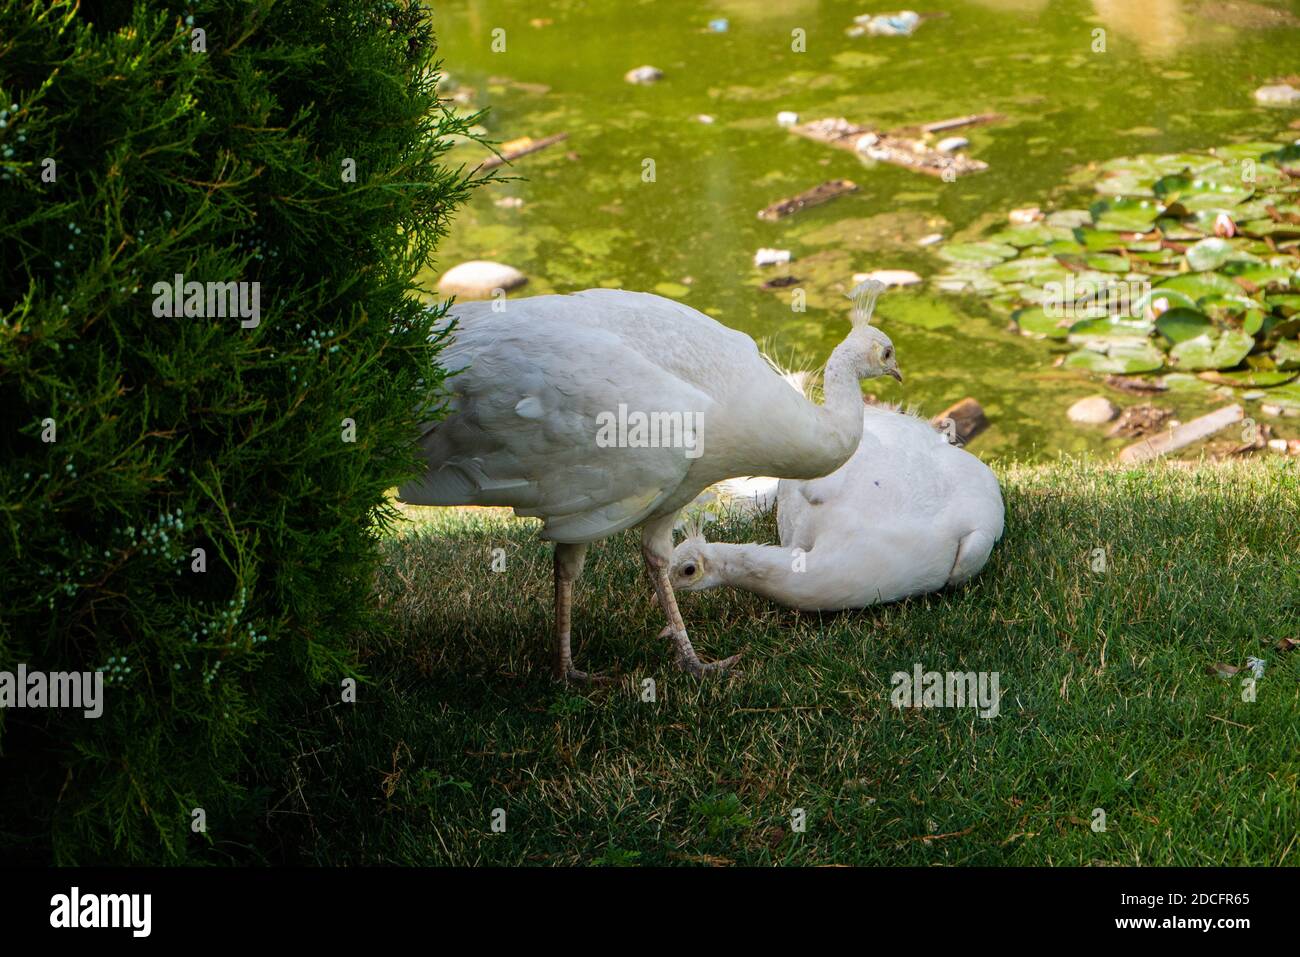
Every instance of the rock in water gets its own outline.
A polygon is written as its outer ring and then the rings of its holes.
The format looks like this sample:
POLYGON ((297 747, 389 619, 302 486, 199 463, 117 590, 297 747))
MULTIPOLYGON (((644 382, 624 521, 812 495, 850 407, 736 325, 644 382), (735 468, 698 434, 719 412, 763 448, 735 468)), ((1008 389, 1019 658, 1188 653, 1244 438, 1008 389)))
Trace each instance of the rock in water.
POLYGON ((510 266, 492 261, 468 261, 454 267, 443 274, 438 283, 438 290, 445 295, 468 299, 482 299, 491 298, 497 289, 508 291, 527 283, 527 277, 520 271, 510 266))
POLYGON ((624 77, 625 81, 634 84, 645 85, 652 84, 663 78, 663 71, 653 66, 643 65, 627 72, 624 77))
POLYGON ((1300 103, 1300 90, 1288 84, 1277 84, 1258 88, 1254 93, 1254 97, 1258 103, 1265 105, 1291 105, 1300 103))
POLYGON ((853 275, 853 282, 857 284, 866 280, 874 280, 882 283, 888 287, 901 287, 919 284, 922 282, 922 277, 916 273, 908 270, 878 270, 868 273, 858 273, 853 275))
POLYGON ((1070 407, 1067 413, 1069 419, 1075 423, 1097 425, 1109 422, 1119 414, 1119 410, 1117 406, 1104 396, 1096 395, 1079 400, 1070 407))

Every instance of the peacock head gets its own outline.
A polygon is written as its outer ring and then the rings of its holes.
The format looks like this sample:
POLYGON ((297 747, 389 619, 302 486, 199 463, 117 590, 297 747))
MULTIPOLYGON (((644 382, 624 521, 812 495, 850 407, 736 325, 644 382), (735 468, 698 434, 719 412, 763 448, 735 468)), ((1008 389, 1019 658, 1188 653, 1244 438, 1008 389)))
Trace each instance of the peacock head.
POLYGON ((885 288, 884 284, 875 280, 867 279, 854 288, 849 295, 855 301, 852 316, 853 329, 844 342, 850 346, 854 361, 854 372, 858 379, 868 379, 889 375, 901 383, 903 379, 893 343, 884 332, 870 324, 876 301, 879 295, 885 288))
POLYGON ((714 546, 708 543, 704 535, 704 525, 714 517, 703 512, 684 521, 686 536, 674 549, 669 566, 670 581, 674 590, 693 591, 703 590, 723 584, 719 565, 713 553, 714 546))

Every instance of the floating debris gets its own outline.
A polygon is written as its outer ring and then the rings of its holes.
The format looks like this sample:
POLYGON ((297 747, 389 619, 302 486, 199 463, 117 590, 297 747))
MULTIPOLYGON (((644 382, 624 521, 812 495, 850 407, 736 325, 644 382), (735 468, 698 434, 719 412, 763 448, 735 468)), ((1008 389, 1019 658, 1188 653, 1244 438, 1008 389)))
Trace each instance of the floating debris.
POLYGON ((696 120, 701 123, 706 125, 710 125, 714 123, 716 119, 712 116, 707 114, 700 114, 696 116, 696 120))
POLYGON ((708 22, 708 28, 709 32, 718 33, 726 33, 729 29, 729 21, 725 18, 716 18, 708 22))
POLYGON ((1241 421, 1245 417, 1242 405, 1232 404, 1221 408, 1191 421, 1177 426, 1162 434, 1147 438, 1124 448, 1119 454, 1119 461, 1126 463, 1138 463, 1150 460, 1178 450, 1206 438, 1227 427, 1241 421))
POLYGON ((512 209, 516 209, 520 208, 524 205, 524 201, 520 197, 507 196, 496 199, 493 204, 499 208, 512 209))
POLYGON ((790 127, 796 125, 799 121, 799 116, 796 112, 790 111, 780 111, 777 116, 777 124, 783 127, 790 127))
POLYGON ((498 155, 490 157, 481 164, 480 169, 485 170, 490 170, 521 157, 541 150, 567 139, 568 133, 559 133, 536 140, 526 136, 515 139, 502 144, 498 155))
POLYGON ((852 151, 868 158, 889 163, 946 180, 987 169, 987 164, 970 158, 963 154, 948 154, 940 152, 921 140, 890 133, 883 133, 852 123, 842 118, 826 118, 790 127, 792 133, 835 147, 852 151))
POLYGON ((791 286, 800 281, 798 277, 791 275, 786 275, 766 280, 761 284, 761 288, 767 290, 791 286))
POLYGON ((923 247, 928 247, 942 242, 944 238, 943 234, 939 233, 932 233, 920 238, 916 244, 923 247))
POLYGON ((1029 225, 1043 219, 1044 215, 1039 207, 1035 206, 1012 210, 1008 214, 1008 221, 1014 225, 1029 225))
POLYGON ((847 193, 858 191, 858 186, 850 180, 841 179, 829 181, 792 197, 775 202, 758 213, 758 218, 767 221, 776 221, 803 209, 810 208, 821 205, 847 193))
POLYGON ((875 15, 869 14, 860 15, 854 18, 854 23, 846 32, 853 37, 865 35, 876 36, 911 36, 922 21, 922 16, 914 11, 906 10, 899 12, 875 15))
POLYGON ((1262 105, 1282 105, 1287 106, 1300 103, 1300 90, 1286 83, 1259 87, 1254 93, 1255 100, 1262 105))
POLYGON ((657 82, 664 77, 663 71, 653 66, 643 65, 627 72, 624 76, 626 82, 639 85, 649 85, 657 82))
POLYGON ((960 136, 952 136, 941 140, 935 145, 935 149, 944 153, 952 153, 970 146, 970 142, 967 138, 960 136))
POLYGON ((1107 433, 1108 438, 1124 437, 1129 438, 1139 438, 1162 430, 1167 424, 1171 424, 1172 412, 1153 405, 1139 405, 1125 408, 1119 418, 1107 433))
POLYGON ((758 267, 785 264, 791 261, 791 251, 769 248, 759 248, 754 257, 754 264, 758 267))
POLYGON ((879 270, 868 273, 855 273, 852 280, 855 285, 868 280, 872 280, 883 284, 887 287, 903 287, 920 284, 924 281, 919 274, 908 270, 879 270))

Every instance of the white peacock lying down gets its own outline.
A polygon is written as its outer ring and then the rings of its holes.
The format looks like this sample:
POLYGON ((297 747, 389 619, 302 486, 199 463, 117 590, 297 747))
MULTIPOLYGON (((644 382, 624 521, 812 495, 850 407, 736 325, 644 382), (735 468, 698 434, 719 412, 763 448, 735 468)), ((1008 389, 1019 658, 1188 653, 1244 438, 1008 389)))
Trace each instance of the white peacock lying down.
POLYGON ((982 569, 1004 528, 1004 505, 996 477, 981 460, 954 445, 924 419, 886 407, 865 406, 860 444, 846 464, 827 476, 805 482, 759 478, 722 483, 721 492, 763 511, 776 504, 780 545, 708 543, 703 535, 703 514, 688 521, 688 536, 675 550, 669 571, 674 588, 690 591, 728 585, 751 591, 790 607, 814 612, 866 607, 965 583, 982 569))
POLYGON ((825 367, 822 405, 791 389, 763 357, 751 339, 686 306, 655 295, 613 290, 596 290, 507 301, 499 312, 489 303, 458 303, 450 314, 458 323, 442 356, 453 393, 444 419, 426 427, 420 441, 429 468, 423 476, 399 488, 399 499, 412 505, 510 505, 518 515, 543 519, 542 538, 554 541, 555 617, 553 672, 560 680, 581 681, 593 678, 573 667, 570 630, 573 587, 582 570, 588 544, 628 528, 641 527, 643 557, 676 647, 676 664, 694 674, 728 671, 740 656, 702 663, 690 642, 668 575, 678 512, 706 488, 724 479, 757 474, 808 480, 837 470, 857 448, 863 425, 860 380, 888 374, 902 381, 891 341, 868 323, 882 284, 870 282, 857 287, 851 332, 833 351, 825 367), (652 436, 642 427, 648 418, 661 428, 652 436))

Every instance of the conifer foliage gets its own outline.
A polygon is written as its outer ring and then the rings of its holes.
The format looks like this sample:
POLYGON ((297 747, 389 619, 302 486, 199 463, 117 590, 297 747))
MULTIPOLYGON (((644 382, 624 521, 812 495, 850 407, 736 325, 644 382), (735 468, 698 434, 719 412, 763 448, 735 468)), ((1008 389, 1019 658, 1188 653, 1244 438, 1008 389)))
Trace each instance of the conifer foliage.
POLYGON ((435 310, 421 304, 416 284, 452 214, 478 180, 441 162, 451 138, 471 127, 437 101, 435 45, 428 12, 418 3, 316 0, 144 0, 91 3, 0 1, 0 671, 103 672, 105 704, 98 719, 69 708, 0 709, 0 856, 69 863, 245 859, 238 837, 282 779, 293 745, 284 717, 339 703, 342 681, 357 674, 350 641, 370 624, 377 537, 391 516, 384 493, 418 468, 412 437, 442 396, 435 310))

